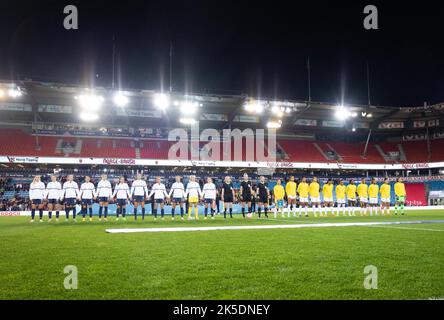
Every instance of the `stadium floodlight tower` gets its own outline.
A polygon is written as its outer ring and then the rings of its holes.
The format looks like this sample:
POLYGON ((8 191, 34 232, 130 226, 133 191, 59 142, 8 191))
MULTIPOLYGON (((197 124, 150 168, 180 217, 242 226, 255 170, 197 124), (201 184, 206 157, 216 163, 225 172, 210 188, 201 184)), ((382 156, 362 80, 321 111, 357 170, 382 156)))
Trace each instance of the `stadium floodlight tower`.
POLYGON ((153 100, 154 104, 158 109, 165 110, 170 106, 170 97, 166 94, 162 93, 158 93, 154 95, 154 99, 153 100))

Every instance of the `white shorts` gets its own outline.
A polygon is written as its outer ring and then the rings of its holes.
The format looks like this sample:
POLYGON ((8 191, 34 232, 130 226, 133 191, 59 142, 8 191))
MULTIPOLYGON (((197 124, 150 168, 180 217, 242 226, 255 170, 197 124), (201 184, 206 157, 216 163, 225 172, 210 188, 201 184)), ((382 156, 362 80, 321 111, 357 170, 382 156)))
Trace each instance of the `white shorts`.
POLYGON ((388 198, 381 198, 381 202, 384 203, 390 203, 390 200, 392 199, 388 198))
POLYGON ((311 202, 314 203, 320 203, 320 198, 318 197, 310 197, 311 202))
POLYGON ((360 202, 363 203, 368 203, 368 198, 360 197, 360 202))
POLYGON ((345 199, 337 199, 337 203, 340 204, 345 204, 345 199))
POLYGON ((354 198, 349 198, 348 201, 351 202, 356 202, 356 199, 354 198))
POLYGON ((378 198, 370 198, 369 201, 370 204, 378 204, 378 198))
POLYGON ((333 202, 333 199, 331 198, 324 198, 324 200, 323 198, 324 202, 329 203, 333 202))
POLYGON ((296 199, 296 195, 292 196, 288 195, 287 198, 290 200, 295 200, 296 199))
POLYGON ((308 201, 309 203, 308 198, 299 198, 299 202, 304 203, 308 203, 308 201))

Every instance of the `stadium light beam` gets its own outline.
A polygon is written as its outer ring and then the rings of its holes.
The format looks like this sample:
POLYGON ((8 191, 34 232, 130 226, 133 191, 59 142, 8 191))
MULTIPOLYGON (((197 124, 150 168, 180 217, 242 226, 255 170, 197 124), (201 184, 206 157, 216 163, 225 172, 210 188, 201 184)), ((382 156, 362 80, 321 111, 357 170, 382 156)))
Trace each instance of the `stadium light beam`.
POLYGON ((352 115, 348 109, 343 106, 338 106, 336 111, 335 113, 335 117, 339 120, 343 121, 350 117, 352 115))
POLYGON ((181 103, 180 107, 182 114, 186 114, 184 115, 190 114, 194 114, 197 110, 198 105, 200 105, 196 102, 192 102, 186 101, 182 103, 181 103))
POLYGON ((17 98, 22 96, 22 92, 20 90, 16 89, 9 89, 8 91, 8 95, 12 98, 17 98))
POLYGON ((92 122, 98 120, 99 116, 98 114, 86 112, 81 112, 79 116, 82 121, 88 122, 92 122))
POLYGON ((118 92, 114 94, 113 100, 116 106, 121 107, 125 107, 129 102, 129 98, 126 96, 121 92, 118 92))
POLYGON ((154 95, 154 105, 158 108, 162 110, 163 110, 167 109, 170 105, 170 99, 168 95, 161 93, 154 95))
POLYGON ((78 100, 81 107, 90 110, 95 110, 99 109, 102 105, 104 98, 101 96, 94 95, 90 94, 92 95, 81 95, 77 97, 77 101, 78 100))
POLYGON ((180 121, 180 123, 187 125, 192 125, 196 123, 196 120, 192 118, 181 118, 180 121))

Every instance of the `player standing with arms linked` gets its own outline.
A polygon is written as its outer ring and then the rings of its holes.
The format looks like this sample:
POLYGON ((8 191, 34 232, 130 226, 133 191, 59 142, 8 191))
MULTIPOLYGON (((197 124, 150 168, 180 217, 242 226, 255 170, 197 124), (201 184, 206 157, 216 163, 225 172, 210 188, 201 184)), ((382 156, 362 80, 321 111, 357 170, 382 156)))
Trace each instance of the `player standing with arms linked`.
POLYGON ((302 208, 304 208, 305 217, 308 217, 308 205, 309 199, 308 201, 309 193, 309 185, 308 185, 306 177, 303 177, 301 181, 298 186, 297 191, 299 195, 299 217, 303 216, 302 215, 302 208))
POLYGON ((121 214, 122 216, 124 221, 126 221, 126 209, 127 201, 130 197, 131 196, 129 187, 127 183, 126 184, 125 179, 123 176, 119 178, 119 182, 118 183, 115 187, 112 197, 116 199, 117 206, 116 215, 116 221, 118 221, 121 214))
POLYGON ((402 178, 397 178, 394 187, 395 194, 396 198, 395 209, 395 215, 397 215, 398 211, 398 207, 400 207, 400 211, 401 215, 404 215, 404 209, 406 198, 406 192, 405 185, 403 182, 402 178))
POLYGON ((379 206, 378 203, 379 187, 375 178, 373 178, 369 187, 368 191, 369 195, 370 215, 371 217, 373 214, 373 210, 375 213, 375 215, 378 215, 379 206))
POLYGON ((366 183, 366 182, 365 178, 362 178, 360 183, 357 188, 357 192, 359 197, 360 207, 360 212, 361 216, 367 215, 368 195, 368 186, 366 183))
POLYGON ((294 217, 296 217, 296 202, 297 194, 296 196, 297 184, 294 177, 295 176, 291 176, 288 182, 286 183, 285 190, 287 197, 288 215, 289 218, 290 216, 290 212, 292 212, 294 217))
POLYGON ((173 184, 169 193, 169 197, 172 198, 172 220, 174 220, 176 206, 179 205, 180 210, 181 220, 183 220, 184 211, 183 204, 184 197, 185 193, 185 189, 180 176, 176 176, 175 178, 175 182, 173 184))
POLYGON ((136 175, 136 180, 133 181, 131 189, 131 197, 133 201, 134 207, 134 219, 136 222, 137 218, 137 213, 139 205, 141 206, 142 216, 142 220, 144 220, 145 216, 145 201, 147 197, 148 193, 147 185, 145 181, 141 179, 143 178, 142 177, 141 173, 136 175))
POLYGON ((79 193, 78 200, 81 201, 81 205, 82 221, 85 222, 85 218, 86 216, 87 210, 89 210, 89 217, 91 223, 92 221, 93 209, 92 207, 93 203, 93 199, 97 196, 95 196, 95 188, 94 184, 90 182, 91 178, 89 176, 85 176, 85 182, 81 184, 79 193))
POLYGON ((29 197, 31 201, 31 221, 29 222, 34 222, 36 208, 37 209, 39 210, 39 218, 40 222, 43 222, 43 200, 45 197, 45 186, 43 182, 41 182, 41 178, 38 174, 37 176, 35 176, 31 184, 30 183, 29 193, 29 197))
POLYGON ((388 178, 385 178, 383 183, 380 188, 381 202, 381 213, 384 214, 390 215, 390 208, 391 186, 390 186, 388 178))
POLYGON ((107 179, 107 175, 103 174, 101 177, 101 182, 100 180, 97 186, 96 197, 97 198, 98 196, 100 208, 99 209, 99 219, 101 222, 102 218, 102 213, 104 210, 104 221, 107 221, 108 212, 108 208, 109 198, 111 197, 112 193, 112 189, 111 184, 107 179))
POLYGON ((282 183, 281 179, 278 179, 276 184, 273 189, 273 193, 275 206, 274 211, 274 218, 277 218, 277 215, 278 211, 282 211, 281 212, 282 217, 284 217, 283 206, 284 208, 284 203, 285 191, 282 185, 282 183))
POLYGON ((215 185, 212 180, 212 178, 208 177, 207 179, 207 183, 203 186, 202 195, 202 199, 204 202, 204 218, 206 221, 208 212, 208 208, 210 205, 211 215, 212 219, 214 219, 215 206, 215 202, 217 194, 217 190, 215 185))
POLYGON ((314 217, 318 217, 317 216, 316 212, 318 208, 321 216, 323 216, 322 208, 320 204, 320 185, 319 185, 317 177, 313 177, 313 179, 309 186, 309 193, 314 217))
POLYGON ((252 188, 252 184, 250 180, 249 182, 248 176, 249 175, 245 173, 243 176, 243 181, 241 182, 240 189, 239 191, 243 217, 245 218, 245 205, 247 205, 247 216, 251 218, 252 209, 251 204, 253 191, 252 188))
POLYGON ((154 220, 158 219, 157 218, 158 206, 160 206, 161 210, 161 219, 164 220, 164 205, 165 199, 169 198, 168 192, 167 194, 165 184, 161 183, 161 179, 159 176, 155 178, 155 183, 152 187, 152 189, 148 197, 149 199, 154 193, 154 208, 153 206, 154 220))
POLYGON ((198 208, 199 200, 202 195, 202 194, 199 183, 195 181, 196 177, 193 175, 191 175, 185 191, 185 198, 189 197, 188 198, 189 207, 188 208, 188 220, 192 220, 191 215, 193 207, 195 211, 195 219, 197 220, 199 219, 198 214, 198 208))
POLYGON ((346 192, 346 186, 344 185, 344 181, 341 179, 340 178, 339 184, 336 186, 335 191, 336 195, 337 211, 337 216, 339 217, 340 213, 340 209, 342 206, 342 212, 343 216, 345 216, 346 192))
POLYGON ((268 202, 270 198, 270 192, 268 186, 266 185, 265 178, 264 176, 260 176, 258 185, 257 186, 256 190, 256 194, 258 201, 258 217, 261 218, 261 214, 262 206, 264 209, 264 213, 266 218, 268 218, 268 202))
POLYGON ((55 175, 51 175, 51 181, 47 184, 46 189, 46 197, 48 204, 48 211, 49 221, 51 221, 52 217, 52 210, 56 209, 56 221, 59 221, 59 204, 62 191, 62 187, 60 182, 57 181, 57 177, 55 175))
POLYGON ((355 216, 356 196, 356 186, 353 179, 352 178, 346 188, 347 199, 348 201, 348 215, 351 216, 355 216))
POLYGON ((62 193, 61 198, 62 202, 64 198, 64 200, 66 217, 66 221, 69 221, 69 214, 70 210, 73 210, 73 221, 76 222, 76 213, 75 209, 76 201, 79 195, 79 188, 77 182, 73 181, 75 177, 71 174, 67 176, 67 180, 63 185, 62 193))
POLYGON ((323 201, 325 213, 326 216, 328 216, 328 213, 331 208, 332 212, 333 215, 333 181, 332 179, 328 179, 327 183, 324 184, 322 190, 323 197, 323 201))

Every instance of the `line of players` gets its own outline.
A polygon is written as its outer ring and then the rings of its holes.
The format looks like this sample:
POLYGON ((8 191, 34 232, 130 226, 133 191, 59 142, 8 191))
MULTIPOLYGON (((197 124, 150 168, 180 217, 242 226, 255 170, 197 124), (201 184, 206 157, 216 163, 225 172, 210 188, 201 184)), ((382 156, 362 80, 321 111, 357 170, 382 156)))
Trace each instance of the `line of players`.
MULTIPOLYGON (((67 220, 72 209, 74 222, 76 215, 75 205, 79 201, 81 205, 81 214, 84 222, 88 213, 91 222, 93 213, 92 208, 94 201, 99 201, 99 220, 107 220, 109 203, 114 200, 117 205, 117 221, 121 215, 126 220, 126 206, 129 200, 134 204, 133 213, 135 221, 140 205, 143 220, 145 217, 145 202, 154 195, 153 215, 156 220, 159 208, 164 219, 164 204, 172 202, 172 219, 174 219, 176 207, 179 207, 182 221, 184 216, 184 209, 183 204, 187 201, 188 209, 188 219, 191 219, 193 208, 195 213, 195 219, 198 219, 198 206, 200 202, 204 202, 204 215, 206 220, 209 210, 213 220, 216 207, 216 198, 220 193, 210 177, 201 190, 195 176, 190 176, 186 189, 181 181, 181 177, 177 176, 168 194, 159 176, 156 180, 150 191, 139 173, 130 188, 122 176, 113 190, 107 176, 103 174, 96 188, 88 175, 79 188, 72 175, 67 176, 67 180, 62 186, 55 176, 51 176, 51 181, 45 186, 39 176, 35 176, 29 190, 29 194, 32 205, 31 214, 31 223, 35 218, 36 210, 39 210, 39 217, 42 222, 44 202, 47 202, 49 219, 52 220, 52 211, 56 210, 56 221, 59 219, 60 204, 63 203, 67 220)), ((366 215, 368 210, 377 214, 379 209, 389 215, 391 187, 387 178, 379 189, 374 178, 369 187, 363 179, 357 187, 352 179, 346 187, 341 179, 335 189, 337 206, 335 208, 333 198, 333 180, 329 179, 321 190, 318 180, 315 176, 309 184, 304 177, 298 185, 292 176, 283 189, 282 180, 278 179, 271 193, 262 175, 259 179, 258 185, 254 186, 245 173, 237 197, 230 176, 225 177, 222 187, 220 197, 224 204, 224 218, 227 218, 227 210, 232 219, 233 202, 241 201, 242 215, 250 217, 256 209, 260 219, 262 211, 267 219, 270 201, 273 197, 274 206, 273 210, 276 218, 278 212, 296 215, 296 209, 300 215, 308 216, 308 208, 311 207, 315 218, 318 213, 325 217, 330 212, 335 215, 339 215, 341 210, 344 216, 347 202, 348 215, 355 215, 356 206, 359 199, 361 215, 366 215), (379 207, 378 195, 381 195, 381 206, 379 207), (320 196, 322 191, 323 201, 320 196)), ((399 178, 395 185, 396 203, 395 214, 399 205, 403 215, 406 195, 404 183, 399 178)))

